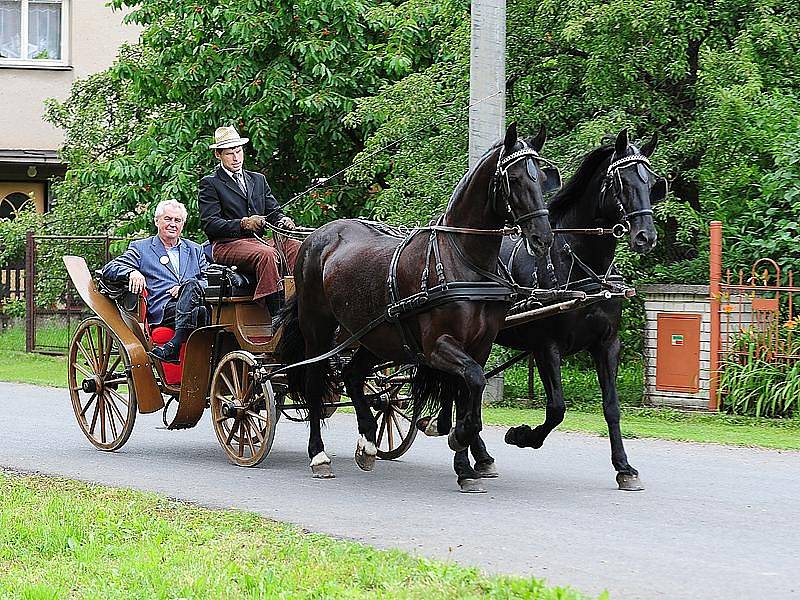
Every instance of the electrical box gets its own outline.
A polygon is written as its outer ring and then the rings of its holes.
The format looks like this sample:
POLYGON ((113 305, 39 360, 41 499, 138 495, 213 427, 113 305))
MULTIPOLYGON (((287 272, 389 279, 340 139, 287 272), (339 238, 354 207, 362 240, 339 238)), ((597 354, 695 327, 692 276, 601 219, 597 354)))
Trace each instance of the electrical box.
POLYGON ((700 350, 701 314, 657 313, 656 390, 666 391, 698 392, 700 383, 700 350))

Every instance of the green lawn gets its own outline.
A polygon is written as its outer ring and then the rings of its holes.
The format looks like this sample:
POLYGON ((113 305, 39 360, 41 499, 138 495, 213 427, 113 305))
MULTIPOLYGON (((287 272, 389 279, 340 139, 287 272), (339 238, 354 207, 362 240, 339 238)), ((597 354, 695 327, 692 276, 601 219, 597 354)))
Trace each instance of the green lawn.
POLYGON ((86 599, 215 598, 474 598, 579 599, 573 590, 546 587, 540 580, 505 577, 489 577, 472 568, 415 558, 399 551, 380 551, 358 544, 302 531, 299 527, 277 523, 252 514, 199 508, 154 495, 90 485, 67 480, 13 475, 0 472, 0 597, 37 599, 74 598, 86 599))
MULTIPOLYGON (((704 413, 688 413, 665 409, 634 407, 623 408, 622 428, 624 437, 652 437, 675 440, 758 446, 781 449, 800 449, 800 419, 764 419, 704 413)), ((66 387, 66 360, 62 357, 51 357, 24 353, 24 333, 18 329, 12 329, 0 335, 0 380, 62 387, 66 387)), ((608 435, 601 409, 600 393, 593 372, 582 370, 574 366, 564 368, 564 388, 569 408, 564 422, 558 429, 608 435)), ((486 407, 483 414, 485 423, 499 425, 538 424, 543 421, 544 412, 541 408, 486 407)), ((634 364, 620 370, 620 396, 637 405, 641 399, 641 369, 637 370, 634 364)), ((511 390, 524 390, 520 378, 524 372, 522 368, 510 370, 511 390)), ((537 394, 542 395, 541 387, 537 379, 537 394)))

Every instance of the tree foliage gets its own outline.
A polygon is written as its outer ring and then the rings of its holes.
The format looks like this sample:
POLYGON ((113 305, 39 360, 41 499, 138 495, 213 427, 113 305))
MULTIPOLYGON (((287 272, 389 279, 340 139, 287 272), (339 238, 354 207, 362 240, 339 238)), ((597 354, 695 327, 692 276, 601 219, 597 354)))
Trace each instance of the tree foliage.
MULTIPOLYGON (((265 172, 280 201, 307 186, 312 178, 329 174, 347 164, 362 147, 360 131, 343 126, 343 117, 353 109, 355 98, 376 93, 381 87, 430 64, 434 54, 429 31, 438 18, 438 4, 417 0, 389 3, 376 0, 325 0, 275 1, 113 0, 112 6, 131 10, 128 19, 144 29, 139 45, 124 49, 111 69, 76 85, 67 103, 51 103, 50 119, 68 131, 64 154, 71 168, 57 196, 66 204, 101 197, 105 221, 114 220, 116 234, 148 230, 153 207, 160 200, 174 198, 184 202, 191 212, 186 233, 198 237, 197 188, 198 179, 212 169, 215 162, 209 147, 216 126, 232 124, 251 141, 246 167, 265 172)), ((305 201, 304 219, 312 224, 328 216, 358 213, 368 195, 364 189, 341 185, 327 187, 305 201)))
MULTIPOLYGON (((767 252, 787 265, 800 259, 797 243, 800 62, 800 8, 788 0, 732 0, 716 2, 661 0, 633 3, 628 0, 513 0, 508 4, 507 118, 519 121, 526 132, 545 122, 551 137, 544 153, 570 170, 582 154, 598 144, 602 136, 627 127, 642 139, 658 130, 662 140, 654 157, 654 167, 671 179, 673 198, 657 210, 662 242, 658 251, 645 262, 627 254, 620 257, 631 273, 645 271, 652 277, 702 281, 707 276, 706 223, 714 218, 725 221, 729 260, 739 265, 767 252)), ((393 138, 408 136, 393 155, 363 164, 357 179, 379 185, 375 213, 397 221, 420 222, 442 207, 466 162, 469 30, 462 24, 470 18, 466 4, 443 0, 450 11, 462 11, 437 62, 424 71, 407 77, 374 97, 362 99, 349 121, 376 129, 366 144, 365 153, 393 138), (417 125, 427 118, 432 121, 431 129, 416 134, 417 125)))

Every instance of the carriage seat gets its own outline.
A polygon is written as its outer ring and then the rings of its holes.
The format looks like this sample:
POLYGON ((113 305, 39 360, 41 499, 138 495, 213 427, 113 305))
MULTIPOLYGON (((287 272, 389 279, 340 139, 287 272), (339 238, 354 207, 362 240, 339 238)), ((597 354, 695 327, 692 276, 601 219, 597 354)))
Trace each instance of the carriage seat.
POLYGON ((206 273, 208 281, 208 285, 205 291, 206 300, 209 302, 218 302, 221 297, 240 298, 252 297, 255 292, 256 284, 256 279, 255 275, 241 272, 230 266, 215 264, 211 264, 206 273))
MULTIPOLYGON (((179 353, 179 363, 175 364, 166 362, 161 363, 164 374, 165 382, 169 385, 179 385, 181 382, 184 358, 186 349, 186 341, 181 346, 179 353)), ((151 330, 150 334, 152 343, 160 346, 171 340, 174 334, 174 329, 164 326, 157 326, 151 330)))

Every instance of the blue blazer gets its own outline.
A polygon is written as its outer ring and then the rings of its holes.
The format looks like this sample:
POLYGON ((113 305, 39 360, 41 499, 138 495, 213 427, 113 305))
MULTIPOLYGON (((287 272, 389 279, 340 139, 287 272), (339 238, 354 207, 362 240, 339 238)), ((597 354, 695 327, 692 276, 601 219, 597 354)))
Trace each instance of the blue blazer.
POLYGON ((131 271, 138 270, 145 278, 148 295, 147 300, 147 318, 151 325, 159 324, 162 320, 164 307, 172 297, 167 293, 169 289, 190 279, 197 279, 204 288, 207 284, 205 273, 208 264, 202 246, 192 241, 181 238, 179 248, 179 273, 175 272, 162 242, 156 235, 152 237, 132 242, 129 247, 123 254, 109 262, 102 270, 102 276, 111 280, 125 279, 131 271), (166 264, 161 263, 163 257, 166 264))

